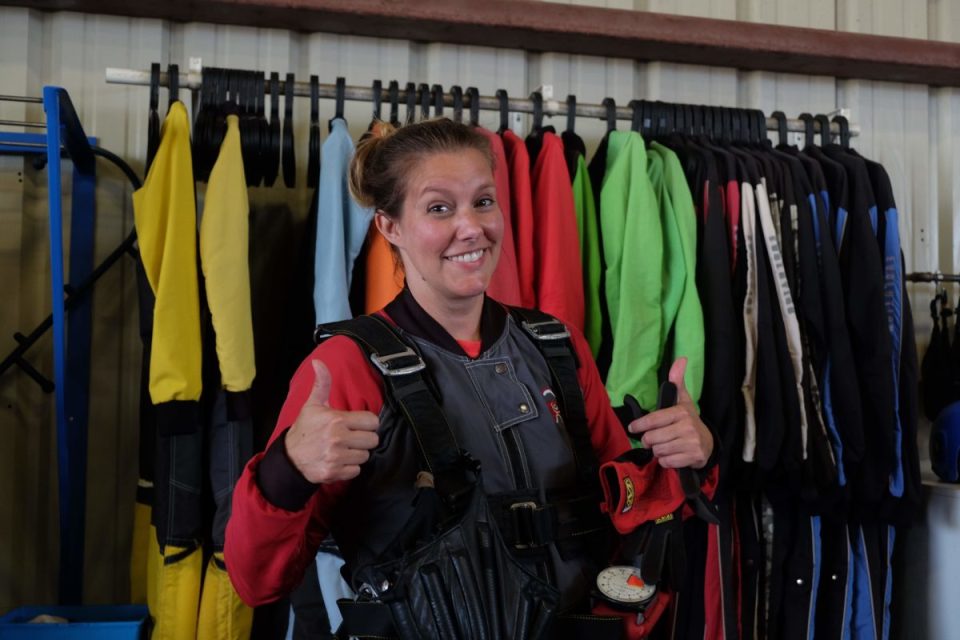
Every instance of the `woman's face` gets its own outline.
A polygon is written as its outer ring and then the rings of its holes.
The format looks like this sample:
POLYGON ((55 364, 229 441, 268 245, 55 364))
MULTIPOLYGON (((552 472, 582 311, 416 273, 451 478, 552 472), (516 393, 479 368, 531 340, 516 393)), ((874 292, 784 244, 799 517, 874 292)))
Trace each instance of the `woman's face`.
POLYGON ((420 302, 453 303, 481 295, 486 290, 498 260, 503 232, 503 216, 498 203, 493 175, 487 158, 477 149, 465 149, 457 152, 438 152, 422 158, 410 169, 402 211, 393 219, 381 214, 377 216, 377 224, 383 234, 399 251, 409 287, 420 302))

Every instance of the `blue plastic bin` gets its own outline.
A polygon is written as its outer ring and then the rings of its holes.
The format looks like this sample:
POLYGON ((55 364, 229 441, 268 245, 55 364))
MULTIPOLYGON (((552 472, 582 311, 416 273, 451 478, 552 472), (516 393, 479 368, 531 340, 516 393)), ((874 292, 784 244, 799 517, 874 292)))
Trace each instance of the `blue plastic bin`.
POLYGON ((108 606, 34 606, 17 608, 0 618, 0 640, 145 640, 148 636, 148 608, 142 605, 132 605, 108 606), (67 619, 70 623, 56 624, 28 624, 30 620, 41 614, 46 614, 67 619))

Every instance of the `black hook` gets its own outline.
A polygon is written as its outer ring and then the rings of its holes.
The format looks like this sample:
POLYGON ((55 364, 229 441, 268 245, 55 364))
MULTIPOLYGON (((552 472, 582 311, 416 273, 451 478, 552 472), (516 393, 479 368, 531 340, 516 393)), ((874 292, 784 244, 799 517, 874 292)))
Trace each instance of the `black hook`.
POLYGON ((567 112, 567 117, 566 130, 572 133, 575 131, 576 109, 577 102, 575 94, 568 95, 566 100, 567 112))
POLYGON ((279 115, 279 73, 271 72, 269 80, 270 102, 270 118, 267 148, 268 149, 264 174, 264 184, 269 187, 273 185, 278 174, 280 162, 281 138, 281 125, 279 115))
POLYGON ((382 89, 382 83, 379 79, 373 81, 372 88, 372 92, 373 112, 372 117, 376 120, 381 120, 382 89))
POLYGON ((434 117, 442 117, 444 108, 444 92, 441 84, 434 84, 431 88, 431 97, 434 103, 434 117))
POLYGON ((499 102, 499 107, 500 123, 498 133, 502 133, 508 129, 509 109, 509 98, 506 90, 502 89, 497 89, 496 96, 499 102))
POLYGON ((777 126, 779 141, 780 145, 788 145, 788 132, 787 119, 784 112, 779 110, 773 112, 770 116, 777 121, 777 126))
POLYGON ((308 188, 316 188, 319 183, 320 161, 320 136, 319 113, 319 80, 317 75, 310 75, 310 131, 308 155, 307 182, 308 188))
POLYGON ((151 66, 151 72, 149 96, 148 131, 146 169, 148 170, 159 146, 160 136, 160 128, 159 117, 157 112, 159 91, 160 73, 160 63, 153 63, 151 66))
POLYGON ((174 102, 179 101, 179 66, 176 64, 170 64, 167 71, 168 77, 168 87, 169 105, 172 105, 174 102))
POLYGON ((335 119, 339 118, 343 120, 344 116, 345 90, 345 77, 337 77, 335 89, 335 119))
POLYGON ((293 73, 286 73, 284 91, 284 118, 282 144, 282 171, 285 185, 289 188, 295 187, 296 167, 293 126, 293 105, 295 77, 293 73))
POLYGON ((529 95, 533 105, 533 116, 532 129, 534 132, 538 131, 542 128, 543 114, 543 98, 542 93, 538 91, 535 91, 529 95))
POLYGON ((832 121, 838 124, 839 130, 840 143, 843 148, 849 149, 850 143, 850 131, 848 119, 842 115, 836 115, 832 121))
POLYGON ((607 97, 601 102, 606 111, 607 133, 616 130, 617 110, 615 100, 611 97, 607 97))
POLYGON ((418 87, 418 94, 420 98, 421 112, 420 120, 425 120, 429 118, 430 100, 430 87, 425 83, 421 83, 418 87))
POLYGON ((406 124, 410 124, 414 122, 416 109, 416 86, 413 82, 408 82, 405 87, 406 101, 406 116, 405 120, 406 124))
POLYGON ((463 112, 463 93, 462 88, 458 85, 454 85, 449 89, 452 96, 453 110, 453 118, 455 122, 460 123, 462 122, 463 112))
POLYGON ((388 91, 388 98, 390 105, 390 122, 394 127, 399 126, 399 86, 398 81, 394 80, 389 82, 388 91))
POLYGON ((814 117, 809 113, 802 113, 797 117, 804 122, 805 128, 805 148, 814 146, 814 139, 815 135, 814 130, 814 117))
POLYGON ((631 131, 640 132, 642 124, 643 114, 642 109, 643 105, 641 100, 634 99, 628 103, 628 107, 631 111, 631 131))
POLYGON ((471 126, 478 126, 479 122, 479 117, 480 101, 478 87, 467 87, 466 94, 469 99, 470 121, 471 126))
POLYGON ((829 145, 832 139, 830 121, 828 116, 821 114, 817 114, 814 119, 820 127, 820 138, 821 146, 829 145))
POLYGON ((159 63, 151 63, 151 70, 149 96, 149 107, 151 111, 156 111, 158 107, 158 102, 161 67, 159 63))

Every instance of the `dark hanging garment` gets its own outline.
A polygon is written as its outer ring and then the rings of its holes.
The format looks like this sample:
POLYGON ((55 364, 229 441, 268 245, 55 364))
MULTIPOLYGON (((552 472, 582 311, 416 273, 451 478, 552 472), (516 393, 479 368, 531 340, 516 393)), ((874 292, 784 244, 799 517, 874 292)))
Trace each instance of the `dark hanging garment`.
POLYGON ((940 315, 937 311, 936 299, 931 304, 931 312, 933 327, 929 342, 922 361, 922 396, 924 413, 928 420, 934 421, 939 413, 949 402, 951 380, 949 375, 950 365, 949 361, 950 353, 947 331, 941 324, 940 315))
MULTIPOLYGON (((595 200, 596 225, 598 234, 598 243, 601 248, 604 242, 601 226, 601 205, 600 201, 603 179, 606 172, 609 132, 601 141, 591 160, 588 165, 588 173, 595 200)), ((602 379, 606 379, 612 360, 613 340, 606 295, 599 295, 599 303, 601 315, 601 342, 599 351, 596 357, 597 366, 602 379)), ((604 293, 606 284, 606 264, 603 250, 600 254, 601 269, 600 273, 599 290, 604 293)))
POLYGON ((900 418, 903 431, 903 444, 902 455, 904 479, 904 490, 893 519, 899 524, 912 524, 919 514, 922 502, 922 489, 918 440, 919 401, 918 396, 918 366, 915 335, 912 312, 909 301, 909 296, 903 296, 903 349, 901 355, 900 382, 899 396, 900 402, 900 418))

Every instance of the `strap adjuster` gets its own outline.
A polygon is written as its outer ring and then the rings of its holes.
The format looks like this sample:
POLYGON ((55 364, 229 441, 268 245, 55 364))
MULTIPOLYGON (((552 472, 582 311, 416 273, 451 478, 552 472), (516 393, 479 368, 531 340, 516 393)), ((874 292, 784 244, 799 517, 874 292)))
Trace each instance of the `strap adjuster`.
POLYGON ((400 376, 418 372, 423 370, 427 367, 424 362, 416 352, 408 346, 405 350, 396 353, 380 356, 375 353, 370 354, 369 358, 372 363, 384 376, 400 376), (397 361, 403 359, 411 359, 415 362, 406 365, 397 361))
POLYGON ((551 508, 532 501, 522 501, 509 504, 509 511, 513 521, 513 547, 518 550, 526 550, 544 547, 553 540, 555 532, 555 526, 552 520, 553 513, 551 508))
POLYGON ((551 320, 531 323, 524 320, 521 323, 522 328, 537 340, 560 340, 570 338, 570 334, 565 325, 559 321, 551 320))

